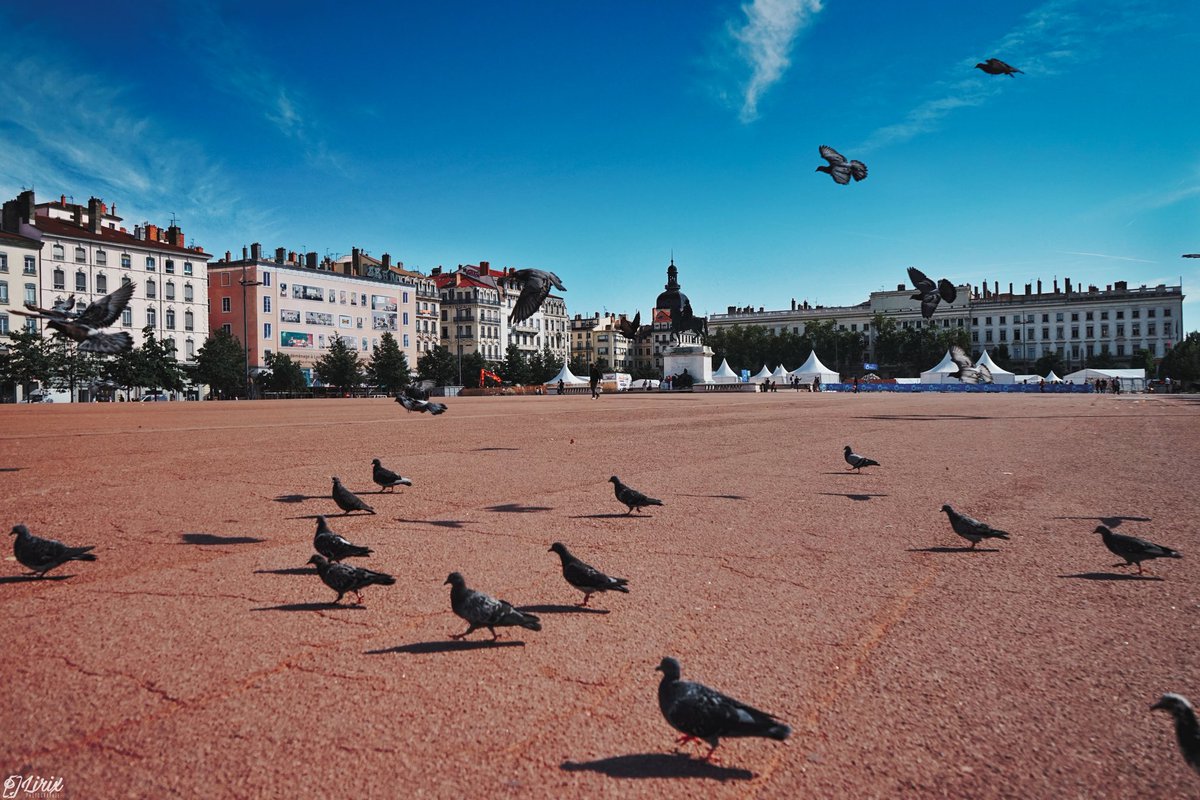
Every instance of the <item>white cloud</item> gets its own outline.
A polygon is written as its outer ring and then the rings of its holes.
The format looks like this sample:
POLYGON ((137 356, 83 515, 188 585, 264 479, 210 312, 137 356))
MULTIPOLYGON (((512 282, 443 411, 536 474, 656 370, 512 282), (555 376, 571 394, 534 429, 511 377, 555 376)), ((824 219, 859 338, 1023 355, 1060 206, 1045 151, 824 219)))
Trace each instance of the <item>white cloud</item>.
POLYGON ((821 0, 753 0, 741 8, 746 18, 739 28, 731 22, 727 26, 727 34, 734 46, 740 61, 751 70, 740 90, 741 105, 739 115, 742 122, 750 122, 757 118, 759 101, 766 92, 783 77, 790 65, 790 51, 799 32, 812 22, 815 15, 822 9, 821 0))
POLYGON ((1071 255, 1086 256, 1114 260, 1143 263, 1159 263, 1155 261, 1131 257, 1105 254, 1088 252, 1068 251, 1056 251, 1062 254, 1071 255))

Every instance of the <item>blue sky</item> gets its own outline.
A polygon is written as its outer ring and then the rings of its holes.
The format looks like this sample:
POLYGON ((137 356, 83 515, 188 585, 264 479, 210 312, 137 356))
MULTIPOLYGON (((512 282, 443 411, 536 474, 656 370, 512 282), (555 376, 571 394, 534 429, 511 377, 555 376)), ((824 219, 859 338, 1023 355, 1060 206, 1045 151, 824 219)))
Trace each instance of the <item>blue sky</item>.
POLYGON ((659 0, 590 2, 110 2, 103 5, 70 1, 52 6, 5 3, 0 16, 0 193, 5 199, 32 185, 41 201, 63 194, 115 202, 128 225, 177 219, 189 238, 217 256, 251 243, 340 255, 357 246, 423 270, 466 263, 551 269, 563 278, 570 312, 650 310, 672 254, 697 312, 721 312, 729 305, 848 304, 904 281, 907 265, 961 282, 1071 279, 1078 284, 1185 282, 1185 327, 1197 330, 1197 262, 1179 256, 1200 250, 1200 85, 1195 66, 1200 7, 1194 0, 984 3, 856 0, 659 0), (844 188, 816 170, 820 143, 869 164, 868 180, 844 188), (1026 71, 1014 78, 988 76, 971 67, 993 55, 1026 71))

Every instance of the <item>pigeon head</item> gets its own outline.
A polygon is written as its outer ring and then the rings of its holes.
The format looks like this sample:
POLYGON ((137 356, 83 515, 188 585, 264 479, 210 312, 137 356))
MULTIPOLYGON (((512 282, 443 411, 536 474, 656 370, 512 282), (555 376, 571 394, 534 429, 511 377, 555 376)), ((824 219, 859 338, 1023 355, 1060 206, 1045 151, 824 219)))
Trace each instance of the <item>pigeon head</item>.
POLYGON ((1098 533, 1104 535, 1110 535, 1112 532, 1107 526, 1103 525, 1098 525, 1093 532, 1098 533))
POLYGON ((10 532, 10 535, 29 535, 28 528, 23 524, 18 524, 13 527, 10 532))
POLYGON ((334 484, 338 484, 340 483, 340 479, 339 478, 335 476, 331 476, 331 479, 334 484))
POLYGON ((317 532, 329 532, 330 530, 325 516, 321 515, 318 515, 316 520, 317 522, 317 532))
POLYGON ((376 467, 381 467, 381 460, 377 458, 373 458, 371 464, 376 467))
POLYGON ((852 448, 849 444, 844 447, 844 451, 847 455, 848 454, 852 452, 852 448))
POLYGON ((948 514, 952 512, 952 507, 948 504, 943 504, 940 510, 948 514))
POLYGON ((1178 716, 1192 710, 1192 706, 1188 700, 1182 696, 1174 693, 1166 693, 1155 704, 1151 706, 1151 710, 1165 710, 1170 712, 1173 716, 1178 716))
POLYGON ((977 69, 985 70, 987 66, 983 63, 977 63, 974 68, 979 68, 977 69))
POLYGON ((619 479, 616 475, 609 477, 608 481, 614 484, 615 484, 619 483, 619 479))
POLYGON ((465 586, 465 580, 461 574, 457 572, 451 572, 443 585, 449 584, 453 587, 460 587, 465 586))
POLYGON ((568 551, 565 545, 560 542, 554 542, 547 552, 554 552, 560 555, 560 557, 565 557, 569 555, 568 551))
POLYGON ((318 554, 313 554, 310 558, 306 563, 310 564, 314 564, 320 567, 326 565, 327 563, 326 559, 322 555, 318 554))
POLYGON ((566 291, 566 287, 561 283, 561 279, 554 273, 550 272, 548 275, 550 281, 554 287, 561 291, 566 291))
POLYGON ((671 680, 678 680, 681 675, 681 666, 679 661, 672 657, 664 657, 656 670, 664 673, 664 678, 671 680))

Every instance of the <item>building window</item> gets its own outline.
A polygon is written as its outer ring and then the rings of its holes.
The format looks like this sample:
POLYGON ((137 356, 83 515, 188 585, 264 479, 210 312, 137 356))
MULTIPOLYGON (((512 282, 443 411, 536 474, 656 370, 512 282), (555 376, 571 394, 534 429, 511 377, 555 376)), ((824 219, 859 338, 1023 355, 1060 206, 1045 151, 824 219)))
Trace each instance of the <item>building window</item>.
POLYGON ((1147 327, 1147 335, 1152 336, 1157 335, 1157 327, 1156 323, 1149 323, 1147 327))
POLYGON ((175 273, 175 262, 171 259, 166 259, 164 263, 164 271, 167 273, 175 273))
POLYGON ((175 300, 175 285, 173 281, 168 280, 165 285, 165 300, 175 300))
POLYGON ((148 279, 146 283, 146 298, 153 299, 157 297, 157 287, 156 282, 152 279, 148 279))
POLYGON ((152 307, 146 309, 146 324, 150 327, 156 327, 157 323, 157 319, 156 310, 152 307))
POLYGON ((229 287, 232 285, 231 274, 228 272, 222 272, 220 278, 220 285, 223 287, 229 287))
POLYGON ((1086 338, 1090 339, 1094 338, 1094 326, 1088 324, 1085 328, 1086 338))
POLYGON ((999 341, 1003 342, 1007 342, 1007 330, 1001 329, 999 332, 999 341))
POLYGON ((1085 320, 1088 321, 1093 321, 1093 312, 1089 311, 1085 313, 1085 320))
POLYGON ((409 317, 408 312, 402 312, 402 323, 405 327, 409 325, 409 317))
POLYGON ((165 313, 165 325, 166 329, 175 330, 176 316, 174 309, 168 308, 165 313))
POLYGON ((1118 323, 1116 326, 1116 335, 1119 337, 1123 337, 1125 334, 1125 327, 1123 323, 1118 323))
POLYGON ((107 294, 107 279, 105 273, 101 273, 96 276, 96 291, 100 294, 107 294))
POLYGON ((272 335, 272 324, 268 322, 263 324, 263 339, 270 339, 272 335))
POLYGON ((222 331, 228 335, 232 335, 232 325, 229 323, 222 324, 222 331))
POLYGON ((193 274, 193 266, 192 262, 185 261, 184 264, 183 273, 185 276, 189 276, 193 274))
POLYGON ((121 321, 123 326, 128 327, 132 326, 132 310, 127 307, 122 311, 121 321))
POLYGON ((320 334, 318 336, 318 344, 319 348, 325 348, 325 336, 320 334))
POLYGON ((361 340, 361 351, 368 351, 368 339, 364 337, 361 340))
POLYGON ((1163 317, 1170 317, 1172 316, 1172 312, 1170 308, 1166 308, 1164 309, 1163 310, 1163 317))
POLYGON ((84 248, 78 245, 75 249, 75 263, 86 263, 86 252, 84 248))
POLYGON ((222 313, 230 313, 231 309, 231 299, 228 297, 223 297, 221 300, 221 309, 222 313))
POLYGON ((185 302, 192 302, 194 298, 193 288, 191 283, 185 283, 184 288, 184 298, 185 302))
POLYGON ((1150 318, 1155 318, 1156 316, 1156 309, 1151 308, 1147 310, 1147 317, 1150 318))
POLYGON ((1133 309, 1131 313, 1131 317, 1134 319, 1139 319, 1140 317, 1140 309, 1133 309))
POLYGON ((185 331, 186 330, 190 331, 194 329, 194 316, 192 311, 188 310, 189 311, 185 311, 184 320, 185 331))
POLYGON ((1109 312, 1107 311, 1102 311, 1100 314, 1100 319, 1103 320, 1108 320, 1109 318, 1109 312))
POLYGON ((1141 328, 1140 323, 1132 323, 1132 335, 1136 337, 1141 335, 1141 328))
POLYGON ((9 319, 7 314, 0 314, 0 334, 5 334, 9 333, 9 319))
POLYGON ((262 284, 267 287, 271 286, 272 273, 264 271, 261 275, 262 284))
POLYGON ((53 288, 59 290, 65 290, 65 272, 60 268, 56 267, 53 272, 53 288))
POLYGON ((102 250, 97 250, 95 254, 95 263, 100 266, 106 265, 107 261, 106 251, 102 250))
POLYGON ((1041 335, 1042 340, 1049 340, 1049 327, 1043 327, 1042 330, 1042 337, 1041 335))
POLYGON ((1109 336, 1109 326, 1106 324, 1102 324, 1100 327, 1100 334, 1103 339, 1109 336))
POLYGON ((24 275, 32 275, 36 274, 36 266, 35 257, 31 256, 24 256, 24 275))
POLYGON ((403 336, 403 347, 408 348, 410 344, 409 334, 405 333, 403 336))
POLYGON ((63 245, 59 244, 55 244, 52 248, 52 258, 60 261, 65 260, 65 251, 63 245))
POLYGON ((186 355, 188 359, 193 359, 195 354, 195 344, 193 338, 189 338, 185 340, 185 349, 186 355))
POLYGON ((7 253, 0 253, 0 272, 4 273, 8 273, 8 258, 7 253))
POLYGON ((1116 344, 1116 355, 1119 357, 1125 356, 1125 344, 1116 344))
POLYGON ((264 295, 263 300, 263 313, 271 313, 271 296, 267 295, 264 295))
POLYGON ((75 289, 78 292, 87 292, 87 275, 82 271, 78 271, 76 274, 75 289))
POLYGON ((154 271, 156 268, 156 262, 154 256, 146 256, 145 262, 146 270, 150 271, 154 271))
POLYGON ((1071 326, 1071 339, 1079 339, 1079 326, 1071 326))
POLYGON ((121 267, 126 269, 131 268, 131 256, 127 253, 123 253, 120 259, 121 267))
POLYGON ((0 303, 5 304, 9 303, 8 285, 6 281, 0 281, 0 303))

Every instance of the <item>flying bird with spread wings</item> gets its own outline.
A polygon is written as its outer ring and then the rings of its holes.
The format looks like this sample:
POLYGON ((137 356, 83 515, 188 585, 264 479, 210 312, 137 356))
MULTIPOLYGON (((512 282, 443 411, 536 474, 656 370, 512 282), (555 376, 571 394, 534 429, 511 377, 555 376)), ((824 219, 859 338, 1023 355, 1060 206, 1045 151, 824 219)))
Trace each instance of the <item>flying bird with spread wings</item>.
POLYGON ((553 288, 562 291, 567 291, 555 273, 536 269, 520 269, 501 279, 503 283, 513 283, 520 284, 522 288, 509 317, 509 324, 518 324, 531 317, 537 312, 553 288))
POLYGON ((997 58, 989 58, 984 62, 976 64, 975 67, 990 75, 1006 75, 1010 77, 1014 77, 1014 73, 1024 74, 1022 70, 1016 68, 997 58))
POLYGON ((940 279, 936 284, 921 271, 915 267, 907 267, 908 275, 916 290, 910 299, 921 300, 922 317, 927 319, 931 318, 941 300, 951 304, 956 300, 957 294, 955 286, 945 278, 940 279))
POLYGON ((13 313, 32 318, 46 320, 47 326, 67 338, 77 342, 79 351, 109 354, 131 349, 133 344, 132 336, 127 332, 107 333, 102 330, 115 322, 127 305, 133 293, 133 283, 126 283, 112 293, 90 303, 82 312, 72 313, 75 297, 66 302, 56 302, 53 308, 45 309, 26 304, 27 311, 19 311, 14 309, 13 313))
POLYGON ((833 148, 822 144, 819 148, 820 155, 828 162, 827 166, 823 165, 817 167, 815 171, 828 173, 838 184, 845 185, 849 183, 852 177, 855 181, 863 181, 867 176, 868 170, 863 162, 856 160, 848 160, 833 148))

